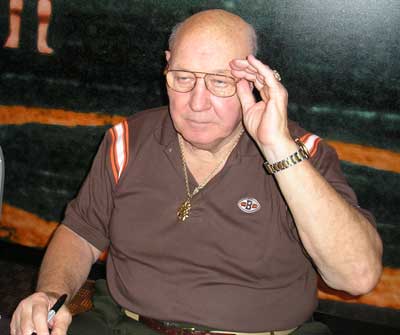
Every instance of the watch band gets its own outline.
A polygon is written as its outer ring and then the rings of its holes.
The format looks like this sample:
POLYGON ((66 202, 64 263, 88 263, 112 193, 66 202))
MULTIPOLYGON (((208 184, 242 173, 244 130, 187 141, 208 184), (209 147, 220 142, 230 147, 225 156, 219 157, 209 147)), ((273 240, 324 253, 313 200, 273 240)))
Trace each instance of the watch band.
POLYGON ((310 155, 308 150, 304 143, 298 138, 296 138, 295 141, 299 148, 296 152, 292 154, 288 157, 280 161, 270 164, 266 161, 264 162, 264 166, 268 173, 270 174, 274 174, 287 168, 291 166, 293 166, 304 160, 305 160, 309 159, 310 155))

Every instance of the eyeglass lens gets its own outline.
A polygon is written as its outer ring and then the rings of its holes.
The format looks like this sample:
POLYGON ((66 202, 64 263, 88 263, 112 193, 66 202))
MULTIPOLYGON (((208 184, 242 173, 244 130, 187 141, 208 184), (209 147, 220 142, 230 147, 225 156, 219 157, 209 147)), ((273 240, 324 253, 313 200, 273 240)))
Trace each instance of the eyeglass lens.
MULTIPOLYGON (((213 94, 220 97, 228 97, 234 95, 236 92, 236 83, 234 79, 230 77, 224 75, 212 74, 205 74, 204 78, 207 89, 213 94)), ((187 71, 182 71, 170 70, 167 74, 167 82, 170 87, 174 90, 184 93, 191 91, 195 86, 198 78, 194 73, 187 71)))

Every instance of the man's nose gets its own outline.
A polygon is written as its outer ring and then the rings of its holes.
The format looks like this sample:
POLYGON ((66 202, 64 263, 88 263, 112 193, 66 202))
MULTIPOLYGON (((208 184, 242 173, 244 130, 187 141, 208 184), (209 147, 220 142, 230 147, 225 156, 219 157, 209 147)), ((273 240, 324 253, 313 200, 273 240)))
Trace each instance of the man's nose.
POLYGON ((191 92, 190 105, 191 109, 195 111, 200 111, 208 109, 211 105, 210 96, 211 94, 207 88, 205 83, 204 78, 197 78, 197 82, 196 82, 195 86, 191 92))

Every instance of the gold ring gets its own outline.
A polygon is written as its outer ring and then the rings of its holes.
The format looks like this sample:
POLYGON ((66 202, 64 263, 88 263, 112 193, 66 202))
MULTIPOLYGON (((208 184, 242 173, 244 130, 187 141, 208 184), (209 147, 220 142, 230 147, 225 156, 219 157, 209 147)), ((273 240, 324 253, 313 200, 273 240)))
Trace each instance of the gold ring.
POLYGON ((273 70, 274 78, 275 76, 276 80, 281 81, 281 77, 278 71, 277 70, 273 70))

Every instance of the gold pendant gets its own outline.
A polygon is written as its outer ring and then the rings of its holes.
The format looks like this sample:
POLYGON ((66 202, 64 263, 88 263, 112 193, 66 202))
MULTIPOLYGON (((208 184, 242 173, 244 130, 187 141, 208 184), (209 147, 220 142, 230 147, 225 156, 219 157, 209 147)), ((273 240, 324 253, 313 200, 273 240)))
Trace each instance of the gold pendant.
POLYGON ((188 198, 182 203, 178 209, 177 214, 178 219, 183 222, 184 221, 189 217, 191 206, 190 198, 188 198))

